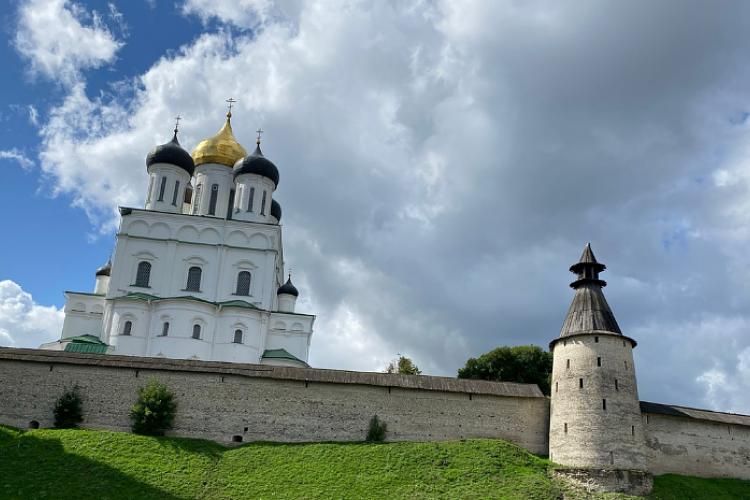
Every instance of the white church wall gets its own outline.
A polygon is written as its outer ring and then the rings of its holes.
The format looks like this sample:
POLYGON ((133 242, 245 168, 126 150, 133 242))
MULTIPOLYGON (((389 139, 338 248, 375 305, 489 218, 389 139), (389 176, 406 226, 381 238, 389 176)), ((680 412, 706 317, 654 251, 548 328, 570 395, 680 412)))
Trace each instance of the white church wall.
POLYGON ((72 292, 66 292, 66 303, 64 307, 65 315, 61 338, 71 337, 81 335, 93 335, 101 338, 102 334, 102 319, 104 303, 104 296, 72 292))
POLYGON ((225 218, 227 214, 229 202, 230 192, 234 187, 232 168, 224 165, 208 163, 196 167, 194 175, 195 175, 196 194, 200 191, 200 195, 193 196, 197 205, 193 208, 192 213, 199 215, 210 215, 210 205, 212 186, 217 185, 217 193, 215 209, 213 216, 221 218, 225 218))
POLYGON ((149 190, 147 194, 146 205, 146 209, 166 212, 179 213, 182 211, 182 204, 185 194, 185 190, 192 177, 182 168, 172 165, 164 163, 155 163, 148 168, 149 174, 149 190), (162 182, 164 182, 164 191, 162 192, 162 182))
POLYGON ((235 179, 236 185, 236 193, 233 216, 233 219, 257 222, 269 223, 273 222, 270 213, 271 201, 275 186, 271 180, 263 176, 252 174, 244 174, 239 176, 235 179), (254 190, 252 198, 252 210, 247 210, 250 206, 251 190, 254 190))

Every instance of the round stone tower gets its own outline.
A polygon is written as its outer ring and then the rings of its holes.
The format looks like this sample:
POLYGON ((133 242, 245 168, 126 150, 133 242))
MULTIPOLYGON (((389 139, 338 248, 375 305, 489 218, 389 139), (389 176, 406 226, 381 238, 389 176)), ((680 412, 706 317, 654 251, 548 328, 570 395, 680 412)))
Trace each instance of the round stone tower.
MULTIPOLYGON (((601 290, 606 284, 598 275, 607 267, 597 261, 588 243, 579 262, 569 268, 578 277, 570 285, 576 292, 559 336, 549 344, 553 359, 549 447, 551 460, 567 467, 601 471, 594 474, 602 477, 603 471, 647 470, 645 445, 632 351, 636 344, 635 340, 623 335, 601 290)), ((620 491, 633 490, 625 484, 602 489, 620 491)), ((608 479, 602 478, 604 483, 616 481, 624 474, 610 474, 608 479)))

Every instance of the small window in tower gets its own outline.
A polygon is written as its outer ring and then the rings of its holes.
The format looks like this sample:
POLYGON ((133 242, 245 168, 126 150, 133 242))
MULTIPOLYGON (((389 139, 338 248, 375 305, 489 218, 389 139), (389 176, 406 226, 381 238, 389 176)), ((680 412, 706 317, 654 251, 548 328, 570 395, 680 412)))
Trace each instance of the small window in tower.
POLYGON ((195 195, 193 199, 193 202, 192 213, 196 215, 200 207, 201 198, 202 190, 202 184, 198 184, 196 187, 195 191, 195 195))
POLYGON ((602 408, 605 412, 607 409, 607 403, 606 399, 603 399, 602 402, 602 408))
POLYGON ((564 433, 567 434, 568 432, 568 424, 566 423, 564 423, 564 433))
POLYGON ((616 378, 614 382, 616 391, 619 391, 619 386, 618 381, 616 378))
POLYGON ((601 357, 597 357, 597 366, 600 367, 601 367, 601 357))
POLYGON ((567 359, 566 364, 566 368, 569 369, 570 367, 570 359, 567 359))
POLYGON ((151 263, 143 261, 138 264, 135 283, 134 286, 143 287, 149 287, 151 268, 151 263))
POLYGON ((596 344, 597 343, 599 342, 599 337, 597 336, 596 335, 594 339, 596 344))
POLYGON ((261 215, 265 215, 265 208, 267 197, 267 192, 265 189, 263 192, 262 201, 261 205, 260 212, 261 215))
POLYGON ((160 186, 158 200, 156 201, 163 201, 166 187, 167 179, 166 177, 162 177, 160 186))
POLYGON ((186 287, 186 291, 191 291, 200 292, 201 279, 202 275, 202 271, 200 267, 194 266, 189 268, 186 287))
POLYGON ((624 365, 625 369, 628 369, 628 365, 627 361, 624 361, 624 365))
POLYGON ((132 327, 132 321, 126 321, 123 326, 122 335, 128 336, 131 335, 132 327))
POLYGON ((180 182, 179 181, 175 181, 174 191, 173 193, 172 204, 173 206, 177 206, 177 202, 179 191, 180 186, 180 182))
POLYGON ((626 347, 626 343, 623 339, 623 347, 626 347))
POLYGON ((583 378, 579 378, 579 388, 583 388, 583 378))
POLYGON ((635 436, 635 427, 633 426, 631 426, 631 435, 634 436, 635 436))
POLYGON ((558 382, 555 382, 555 392, 558 392, 558 382))
POLYGON ((240 296, 250 296, 251 273, 247 271, 241 271, 238 275, 237 279, 236 294, 240 296))
POLYGON ((163 325, 162 329, 161 336, 168 336, 169 328, 169 322, 164 322, 163 325))
POLYGON ((218 184, 212 184, 211 189, 209 204, 208 215, 215 215, 216 211, 217 200, 218 194, 218 188, 219 188, 218 184))
POLYGON ((247 212, 253 212, 254 199, 255 193, 255 189, 256 188, 252 187, 249 190, 249 199, 248 203, 247 212))
POLYGON ((195 339, 200 339, 201 337, 201 325, 197 324, 194 324, 193 327, 192 334, 192 338, 195 339))
POLYGON ((242 330, 238 329, 236 331, 235 329, 233 343, 242 344, 243 340, 243 334, 242 330))
POLYGON ((566 346, 567 346, 567 340, 564 340, 564 341, 563 345, 566 346))

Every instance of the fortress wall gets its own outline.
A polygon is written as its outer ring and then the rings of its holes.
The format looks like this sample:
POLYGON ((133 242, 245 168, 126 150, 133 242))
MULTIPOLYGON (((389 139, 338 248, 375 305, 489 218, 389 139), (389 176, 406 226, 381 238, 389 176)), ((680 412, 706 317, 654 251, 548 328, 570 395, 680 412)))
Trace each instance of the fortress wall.
POLYGON ((459 380, 441 377, 391 375, 255 365, 97 355, 18 349, 0 349, 0 423, 25 428, 34 419, 43 427, 52 426, 53 404, 68 386, 78 385, 84 402, 84 427, 124 431, 129 431, 128 412, 135 400, 137 389, 153 377, 166 384, 176 395, 178 410, 174 430, 169 434, 228 442, 235 436, 242 436, 245 442, 258 440, 288 442, 323 441, 360 441, 364 439, 370 418, 377 414, 388 426, 387 440, 433 441, 469 438, 501 438, 515 443, 535 453, 547 454, 549 402, 534 385, 459 380))
MULTIPOLYGON (((726 477, 750 479, 750 425, 698 419, 688 415, 680 416, 644 412, 642 417, 646 439, 646 449, 649 455, 651 472, 655 474, 672 473, 705 477, 726 477)), ((716 413, 719 418, 728 415, 716 413)))

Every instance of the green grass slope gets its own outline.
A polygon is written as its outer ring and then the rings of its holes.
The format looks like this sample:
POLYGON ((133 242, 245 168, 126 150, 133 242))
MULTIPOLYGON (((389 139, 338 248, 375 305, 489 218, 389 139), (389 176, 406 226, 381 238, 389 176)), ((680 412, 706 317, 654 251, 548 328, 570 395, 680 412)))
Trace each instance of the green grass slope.
MULTIPOLYGON (((80 430, 39 430, 23 432, 0 425, 0 498, 5 499, 199 499, 336 498, 368 499, 373 498, 500 498, 504 499, 627 498, 614 495, 591 497, 563 489, 548 477, 549 462, 512 445, 498 440, 470 440, 458 442, 429 443, 353 444, 327 443, 294 445, 286 444, 252 443, 235 448, 227 448, 208 441, 170 438, 152 438, 123 433, 80 430)), ((675 476, 658 477, 653 497, 661 500, 700 498, 750 498, 750 482, 727 480, 705 480, 675 476)))

